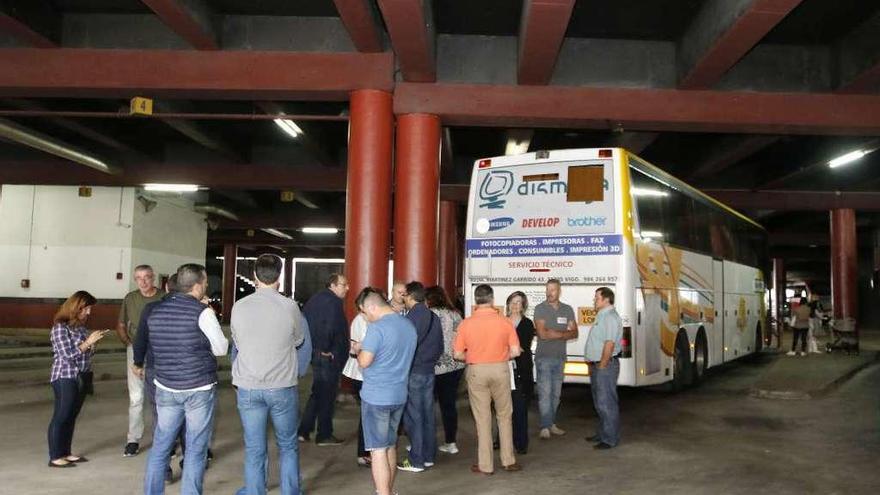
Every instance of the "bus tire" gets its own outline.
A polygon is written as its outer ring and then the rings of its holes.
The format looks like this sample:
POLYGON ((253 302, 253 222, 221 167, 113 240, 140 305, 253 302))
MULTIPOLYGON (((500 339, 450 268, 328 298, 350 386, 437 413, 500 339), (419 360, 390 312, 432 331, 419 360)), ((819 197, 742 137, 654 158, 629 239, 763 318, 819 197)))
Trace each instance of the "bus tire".
POLYGON ((694 385, 699 385, 704 378, 708 367, 708 346, 704 328, 700 328, 695 339, 695 344, 694 357, 692 365, 693 375, 692 381, 694 385))
POLYGON ((693 377, 692 364, 690 357, 689 347, 689 343, 686 332, 681 329, 676 337, 673 360, 673 378, 671 384, 672 391, 677 392, 683 390, 691 385, 693 377))

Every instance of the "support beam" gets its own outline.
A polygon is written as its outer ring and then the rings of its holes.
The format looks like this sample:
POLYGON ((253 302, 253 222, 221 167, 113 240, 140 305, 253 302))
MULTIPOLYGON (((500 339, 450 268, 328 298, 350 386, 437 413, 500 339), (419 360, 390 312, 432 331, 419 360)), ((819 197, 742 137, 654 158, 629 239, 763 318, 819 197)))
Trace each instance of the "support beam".
POLYGON ((840 40, 836 46, 839 70, 839 85, 836 92, 850 94, 875 92, 880 90, 880 35, 880 10, 840 40))
POLYGON ((697 132, 728 132, 785 134, 880 135, 880 96, 861 95, 804 94, 715 91, 698 91, 539 86, 398 83, 395 93, 395 114, 430 113, 440 116, 445 125, 505 127, 563 127, 603 129, 624 128, 630 130, 697 132))
POLYGON ((773 280, 772 315, 775 321, 774 329, 777 340, 777 348, 782 348, 782 339, 784 324, 784 307, 786 283, 786 274, 785 261, 780 258, 772 258, 772 270, 773 280))
POLYGON ((224 247, 224 255, 222 286, 222 321, 228 324, 230 321, 232 307, 235 301, 235 297, 237 266, 237 246, 234 244, 226 244, 224 247))
POLYGON ((751 135, 747 136, 725 136, 718 145, 713 147, 712 151, 705 159, 698 163, 689 176, 689 180, 702 179, 723 172, 732 166, 779 141, 780 136, 764 135, 751 135))
POLYGON ((575 2, 574 0, 526 0, 523 6, 519 38, 518 69, 518 84, 545 85, 550 82, 562 42, 566 32, 575 2))
POLYGON ((327 169, 315 163, 297 165, 288 163, 244 164, 224 161, 206 164, 142 162, 126 162, 121 175, 108 175, 83 167, 72 166, 70 162, 54 158, 38 159, 0 159, 0 184, 78 185, 109 186, 138 186, 147 183, 176 183, 195 184, 214 188, 268 190, 277 190, 280 184, 299 190, 314 191, 345 191, 345 168, 327 169))
MULTIPOLYGON (((214 151, 225 157, 238 162, 244 162, 244 158, 239 152, 235 150, 227 144, 225 139, 204 128, 204 126, 192 120, 180 119, 160 119, 167 125, 194 142, 206 148, 214 151)), ((194 111, 191 105, 187 102, 177 101, 173 102, 167 101, 156 101, 155 106, 158 113, 185 113, 194 111)))
POLYGON ((370 88, 390 91, 393 84, 393 55, 389 53, 378 54, 264 51, 109 50, 79 49, 39 50, 35 49, 1 49, 0 54, 0 97, 62 97, 127 98, 134 96, 147 96, 186 99, 291 100, 323 100, 346 101, 351 90, 370 88), (280 70, 293 67, 298 70, 280 70))
POLYGON ((397 56, 404 80, 415 82, 432 82, 436 80, 436 73, 435 34, 432 13, 431 0, 377 0, 389 34, 394 52, 397 56))
POLYGON ((382 33, 371 2, 367 0, 333 0, 340 17, 358 51, 370 53, 383 52, 382 33))
POLYGON ((57 48, 59 44, 60 21, 61 15, 50 6, 49 2, 32 0, 6 0, 0 3, 0 33, 5 33, 28 45, 38 48, 57 48))
POLYGON ((833 209, 830 213, 831 261, 832 306, 834 319, 857 318, 858 289, 857 284, 858 271, 857 267, 858 259, 855 213, 854 209, 845 208, 841 209, 833 209))
POLYGON ((145 4, 173 31, 195 48, 201 50, 220 50, 213 24, 211 9, 204 0, 140 0, 145 4))
POLYGON ((796 7, 800 4, 802 0, 708 0, 703 6, 679 42, 680 78, 679 87, 683 89, 703 89, 713 87, 730 68, 755 46, 758 42, 796 7))
POLYGON ((456 284, 456 271, 458 267, 457 258, 461 256, 458 240, 458 204, 448 201, 441 201, 439 209, 438 256, 438 283, 446 292, 448 297, 453 300, 457 293, 456 284))
POLYGON ((880 192, 856 192, 769 190, 756 191, 742 190, 703 190, 706 194, 733 208, 740 209, 766 209, 796 211, 824 211, 842 208, 847 208, 862 211, 880 211, 880 192))

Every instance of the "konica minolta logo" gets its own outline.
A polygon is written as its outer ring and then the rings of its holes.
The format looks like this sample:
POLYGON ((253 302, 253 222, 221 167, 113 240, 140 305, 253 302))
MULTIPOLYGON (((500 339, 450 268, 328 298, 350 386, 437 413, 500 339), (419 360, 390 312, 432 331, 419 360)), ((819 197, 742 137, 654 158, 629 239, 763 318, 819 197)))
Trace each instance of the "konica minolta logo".
POLYGON ((506 228, 514 223, 514 219, 510 217, 498 217, 500 218, 489 219, 489 231, 497 231, 506 228))

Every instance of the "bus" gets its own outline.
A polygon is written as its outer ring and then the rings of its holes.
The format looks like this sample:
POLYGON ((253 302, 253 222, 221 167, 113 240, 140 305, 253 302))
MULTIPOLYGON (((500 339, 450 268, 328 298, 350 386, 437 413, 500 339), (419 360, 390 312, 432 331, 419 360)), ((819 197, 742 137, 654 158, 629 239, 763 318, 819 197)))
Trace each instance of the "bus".
POLYGON ((702 381, 707 369, 761 350, 766 326, 766 276, 768 264, 766 231, 757 223, 626 150, 618 148, 551 150, 476 160, 472 176, 467 216, 464 272, 465 312, 473 310, 473 288, 483 283, 493 286, 497 310, 501 311, 508 294, 521 290, 528 296, 529 310, 545 299, 545 281, 556 278, 562 282, 561 301, 574 307, 580 336, 568 342, 564 370, 566 383, 589 383, 589 370, 584 358, 584 345, 596 315, 592 300, 596 288, 606 286, 615 291, 616 308, 623 322, 619 385, 642 386, 670 383, 675 390, 702 381))

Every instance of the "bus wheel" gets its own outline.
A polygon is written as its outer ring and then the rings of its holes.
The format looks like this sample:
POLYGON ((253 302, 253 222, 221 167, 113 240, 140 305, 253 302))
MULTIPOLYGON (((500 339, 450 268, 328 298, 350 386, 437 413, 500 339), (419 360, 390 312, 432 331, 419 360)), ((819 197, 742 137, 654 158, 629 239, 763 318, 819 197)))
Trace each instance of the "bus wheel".
POLYGON ((681 330, 676 337, 674 355, 672 388, 673 392, 682 390, 691 384, 693 376, 691 368, 691 363, 688 338, 685 331, 681 330))
POLYGON ((703 379, 708 368, 708 349, 707 340, 704 329, 701 328, 698 332, 695 342, 695 349, 693 363, 693 383, 696 385, 702 382, 703 379))

